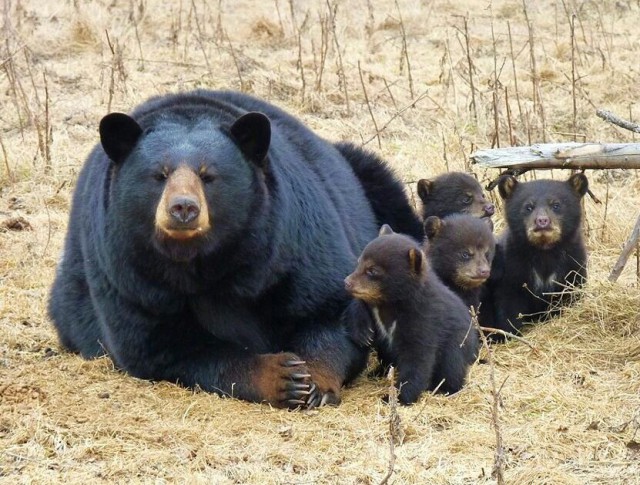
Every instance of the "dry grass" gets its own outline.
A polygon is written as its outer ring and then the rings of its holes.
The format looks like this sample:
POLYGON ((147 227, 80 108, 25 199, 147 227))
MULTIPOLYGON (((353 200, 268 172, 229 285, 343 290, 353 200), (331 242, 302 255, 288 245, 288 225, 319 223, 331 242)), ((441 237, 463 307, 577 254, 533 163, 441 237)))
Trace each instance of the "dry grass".
MULTIPOLYGON (((70 197, 79 167, 97 138, 96 125, 108 108, 126 111, 150 95, 199 87, 245 89, 290 110, 327 138, 363 141, 386 157, 408 183, 447 170, 465 170, 471 151, 513 138, 518 143, 573 140, 575 132, 590 141, 628 141, 632 136, 597 119, 595 108, 607 108, 625 118, 638 118, 640 40, 637 2, 527 2, 537 68, 532 68, 523 3, 515 0, 447 2, 356 0, 300 2, 286 1, 123 1, 53 2, 4 0, 0 80, 0 223, 21 216, 32 226, 21 231, 0 227, 0 483, 172 482, 202 483, 379 483, 389 467, 389 408, 380 401, 387 383, 363 377, 345 393, 342 406, 304 413, 281 411, 182 389, 170 384, 139 381, 115 371, 107 358, 90 363, 60 351, 44 309, 65 230, 70 197), (574 43, 569 25, 572 12, 576 14, 574 43), (373 119, 381 130, 379 149, 373 119), (477 123, 470 105, 475 98, 477 123), (572 84, 572 59, 577 81, 572 84)), ((529 484, 640 483, 640 297, 634 257, 616 285, 605 280, 639 212, 640 180, 635 172, 618 172, 610 176, 589 173, 594 192, 604 203, 585 202, 591 279, 580 302, 557 319, 531 330, 527 336, 539 353, 516 341, 495 349, 495 378, 502 386, 500 414, 504 446, 506 483, 529 484)), ((397 447, 391 483, 490 483, 494 450, 488 365, 475 365, 470 372, 468 388, 454 397, 425 396, 416 406, 398 409, 405 441, 397 447)), ((497 173, 477 173, 484 182, 497 173)))

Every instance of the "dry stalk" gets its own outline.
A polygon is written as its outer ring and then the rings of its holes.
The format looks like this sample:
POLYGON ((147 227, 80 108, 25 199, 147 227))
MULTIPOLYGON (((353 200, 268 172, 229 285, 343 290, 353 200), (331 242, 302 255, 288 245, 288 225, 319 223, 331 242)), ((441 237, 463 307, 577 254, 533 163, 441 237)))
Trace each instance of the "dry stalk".
POLYGON ((347 116, 351 114, 347 81, 342 56, 340 45, 338 39, 336 25, 336 20, 338 5, 336 0, 332 5, 329 0, 326 0, 326 4, 329 10, 330 18, 330 24, 336 51, 338 66, 338 72, 339 84, 342 88, 345 99, 346 112, 347 116))
POLYGON ((306 81, 303 61, 302 60, 302 37, 300 31, 298 30, 297 34, 298 54, 297 67, 300 72, 302 86, 301 89, 301 105, 304 105, 305 100, 306 96, 306 81))
POLYGON ((383 126, 379 129, 377 134, 373 136, 366 140, 364 140, 362 144, 363 146, 375 139, 378 134, 383 132, 393 121, 403 113, 409 109, 415 107, 418 102, 427 97, 427 90, 419 96, 403 107, 395 112, 383 126))
POLYGON ((375 136, 377 139, 379 148, 382 149, 380 133, 369 99, 363 77, 361 68, 360 61, 358 61, 358 70, 362 88, 366 104, 374 126, 376 132, 375 136))
POLYGON ((505 84, 504 90, 505 98, 505 102, 507 117, 508 128, 509 138, 509 144, 512 146, 516 144, 516 140, 513 131, 511 112, 509 101, 508 92, 508 88, 505 84))
POLYGON ((627 261, 634 249, 637 251, 637 246, 640 239, 640 215, 636 222, 630 237, 625 244, 622 251, 611 272, 608 279, 611 283, 617 280, 625 266, 627 261))
MULTIPOLYGON (((315 88, 317 92, 322 92, 322 80, 328 52, 329 48, 330 30, 331 15, 330 12, 325 15, 323 14, 319 14, 319 18, 321 31, 321 35, 319 51, 319 61, 314 63, 316 67, 316 79, 315 88)), ((315 47, 314 50, 314 61, 315 59, 315 47)))
POLYGON ((505 459, 503 442, 501 430, 500 416, 499 412, 501 403, 501 398, 500 394, 502 389, 497 387, 495 372, 495 365, 493 351, 489 344, 486 336, 483 332, 478 322, 478 317, 475 308, 471 307, 471 315, 473 324, 478 330, 484 348, 487 353, 487 359, 489 366, 489 378, 491 387, 492 401, 492 424, 495 432, 496 444, 494 459, 494 466, 492 472, 492 477, 495 478, 498 485, 502 485, 505 483, 504 476, 504 465, 505 459))
POLYGON ((510 46, 510 55, 512 63, 513 78, 516 97, 516 102, 517 102, 520 121, 522 123, 524 122, 522 107, 520 99, 515 61, 516 57, 514 53, 513 42, 511 30, 510 22, 507 22, 509 42, 510 46))
POLYGON ((245 90, 245 86, 241 71, 241 66, 230 38, 229 38, 228 34, 225 33, 231 55, 234 62, 240 85, 240 90, 243 91, 245 90))
POLYGON ((402 45, 400 65, 400 73, 402 73, 403 67, 403 62, 406 61, 410 93, 411 98, 415 97, 414 96, 414 91, 412 74, 407 45, 406 32, 400 8, 397 0, 395 0, 395 3, 399 18, 402 40, 402 45))
POLYGON ((15 181, 15 178, 13 172, 10 167, 8 154, 4 143, 1 134, 0 135, 0 147, 2 151, 3 156, 8 180, 12 183, 16 182, 15 181))
MULTIPOLYGON (((569 20, 570 24, 571 48, 571 61, 572 83, 572 99, 573 115, 572 119, 573 123, 573 130, 574 134, 577 133, 577 113, 576 90, 576 74, 575 51, 575 14, 572 14, 569 20)), ((574 135, 573 141, 577 141, 577 136, 574 135)))
POLYGON ((389 463, 387 473, 379 483, 383 485, 387 484, 394 471, 396 457, 395 452, 395 445, 402 443, 404 436, 401 420, 398 411, 398 390, 395 383, 395 370, 393 366, 388 371, 389 391, 388 397, 389 417, 389 450, 390 448, 389 463))
POLYGON ((464 33, 467 59, 469 72, 469 80, 472 98, 471 105, 475 124, 477 124, 478 120, 476 103, 474 82, 473 75, 473 64, 471 59, 468 29, 468 21, 467 17, 464 17, 464 33))
MULTIPOLYGON (((213 71, 211 67, 208 55, 204 44, 203 37, 203 33, 201 27, 199 18, 197 8, 195 4, 195 0, 191 0, 191 6, 194 13, 194 17, 197 31, 197 41, 206 63, 209 73, 212 78, 214 77, 213 71)), ((219 13, 220 16, 220 10, 219 13)), ((241 83, 242 86, 242 80, 241 83)))

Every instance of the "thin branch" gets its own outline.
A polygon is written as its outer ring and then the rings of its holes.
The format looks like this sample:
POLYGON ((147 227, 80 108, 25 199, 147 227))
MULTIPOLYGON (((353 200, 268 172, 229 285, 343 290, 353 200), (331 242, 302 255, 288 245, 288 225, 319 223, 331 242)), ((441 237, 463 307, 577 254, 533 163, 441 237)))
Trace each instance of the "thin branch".
POLYGON ((595 112, 597 116, 606 121, 613 124, 625 129, 629 130, 635 133, 640 133, 640 124, 634 123, 623 119, 611 112, 603 109, 599 109, 595 112))

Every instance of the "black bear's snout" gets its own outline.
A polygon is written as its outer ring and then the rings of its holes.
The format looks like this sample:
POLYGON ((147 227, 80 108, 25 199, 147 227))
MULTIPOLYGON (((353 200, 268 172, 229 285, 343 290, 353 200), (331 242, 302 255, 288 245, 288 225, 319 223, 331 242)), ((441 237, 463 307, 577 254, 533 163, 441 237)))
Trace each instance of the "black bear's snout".
POLYGON ((188 224, 199 216, 200 212, 200 205, 196 199, 186 196, 179 196, 172 199, 170 205, 169 212, 173 219, 181 224, 188 224))

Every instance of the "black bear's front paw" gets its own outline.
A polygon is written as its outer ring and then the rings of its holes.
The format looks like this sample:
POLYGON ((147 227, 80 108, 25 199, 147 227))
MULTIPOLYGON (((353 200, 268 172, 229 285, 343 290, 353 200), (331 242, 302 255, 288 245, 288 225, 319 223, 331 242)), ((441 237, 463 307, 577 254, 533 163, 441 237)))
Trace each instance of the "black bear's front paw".
POLYGON ((280 353, 276 354, 264 354, 259 356, 259 367, 254 374, 252 383, 261 401, 265 401, 276 407, 283 408, 305 408, 310 400, 315 399, 317 388, 311 381, 311 376, 305 362, 293 353, 280 353))

